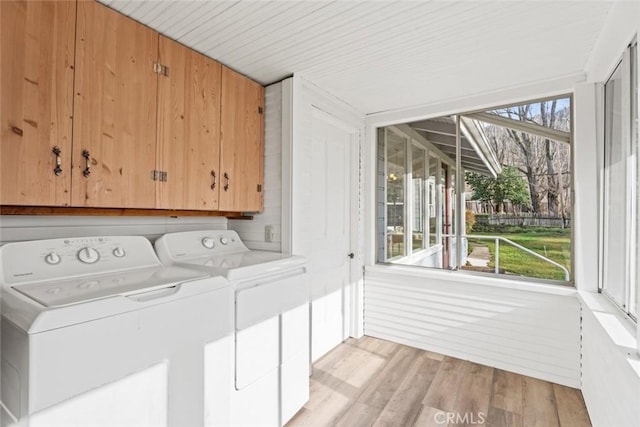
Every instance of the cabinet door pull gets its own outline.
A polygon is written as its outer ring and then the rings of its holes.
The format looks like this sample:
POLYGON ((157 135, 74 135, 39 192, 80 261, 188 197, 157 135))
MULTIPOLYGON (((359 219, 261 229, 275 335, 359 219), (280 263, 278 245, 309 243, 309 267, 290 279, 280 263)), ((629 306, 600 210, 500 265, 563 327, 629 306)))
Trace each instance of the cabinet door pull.
POLYGON ((225 178, 225 183, 223 187, 224 189, 224 191, 228 191, 229 185, 229 180, 230 182, 229 176, 226 172, 223 174, 224 180, 225 178))
POLYGON ((88 150, 82 150, 82 155, 85 159, 85 168, 83 172, 84 177, 89 177, 91 173, 90 166, 90 154, 88 150))
POLYGON ((216 175, 214 170, 211 170, 212 182, 211 186, 211 190, 214 190, 216 186, 216 175))
POLYGON ((60 156, 61 155, 61 151, 59 147, 58 146, 54 146, 52 150, 53 153, 56 157, 56 161, 55 159, 56 164, 55 168, 53 170, 55 175, 57 176, 61 175, 62 171, 62 160, 60 156))

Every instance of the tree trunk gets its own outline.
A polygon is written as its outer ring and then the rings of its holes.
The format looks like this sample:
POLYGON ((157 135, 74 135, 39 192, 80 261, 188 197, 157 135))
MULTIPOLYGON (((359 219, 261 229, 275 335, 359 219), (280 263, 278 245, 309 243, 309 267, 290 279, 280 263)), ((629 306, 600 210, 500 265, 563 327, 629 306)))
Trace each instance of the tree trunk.
MULTIPOLYGON (((524 159, 525 168, 519 169, 526 177, 531 200, 531 208, 534 213, 538 213, 540 205, 540 193, 538 189, 536 177, 536 171, 532 165, 534 165, 532 149, 532 142, 528 135, 524 133, 519 134, 513 130, 507 129, 508 133, 519 148, 524 159)), ((526 112, 522 111, 520 115, 524 116, 526 112)))
POLYGON ((535 177, 533 176, 534 172, 531 167, 526 167, 526 175, 530 193, 532 212, 535 213, 539 213, 540 207, 540 195, 535 181, 535 177))
MULTIPOLYGON (((548 139, 544 139, 544 144, 546 167, 546 181, 547 185, 546 192, 549 213, 555 216, 558 216, 558 204, 560 188, 560 184, 556 174, 554 164, 555 156, 554 143, 548 139)), ((553 128, 555 122, 556 110, 556 100, 553 100, 551 106, 551 110, 549 115, 547 115, 545 102, 540 102, 542 122, 543 126, 553 128)))

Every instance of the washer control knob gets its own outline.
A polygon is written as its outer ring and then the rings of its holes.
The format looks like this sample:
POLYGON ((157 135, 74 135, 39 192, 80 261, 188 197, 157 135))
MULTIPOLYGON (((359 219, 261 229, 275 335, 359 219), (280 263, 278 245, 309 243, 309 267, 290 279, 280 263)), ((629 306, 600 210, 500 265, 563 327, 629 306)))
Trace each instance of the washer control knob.
POLYGON ((215 244, 214 239, 210 237, 204 237, 202 240, 202 244, 205 248, 212 249, 214 248, 215 244))
POLYGON ((87 264, 92 264, 96 262, 100 259, 100 255, 96 249, 89 247, 84 247, 78 251, 77 256, 80 261, 87 264))
POLYGON ((124 249, 120 247, 115 247, 117 248, 113 249, 113 255, 118 258, 120 258, 124 257, 126 253, 124 249))
POLYGON ((220 243, 223 245, 228 245, 229 241, 230 240, 226 237, 221 237, 220 239, 220 243))
POLYGON ((58 254, 54 252, 51 252, 45 256, 45 261, 46 263, 51 265, 55 265, 61 262, 61 258, 58 254))

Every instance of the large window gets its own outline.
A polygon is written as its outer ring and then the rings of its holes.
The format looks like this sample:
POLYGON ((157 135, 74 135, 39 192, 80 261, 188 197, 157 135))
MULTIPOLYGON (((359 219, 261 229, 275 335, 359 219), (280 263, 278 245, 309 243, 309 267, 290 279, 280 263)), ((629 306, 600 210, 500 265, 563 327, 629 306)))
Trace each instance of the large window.
POLYGON ((447 230, 445 225, 449 216, 443 215, 447 207, 446 203, 447 185, 441 154, 437 154, 435 148, 408 127, 397 126, 382 129, 379 133, 379 150, 384 153, 379 164, 379 174, 384 173, 385 186, 379 188, 380 197, 378 203, 386 214, 379 222, 379 239, 385 249, 379 252, 379 259, 391 262, 417 264, 438 267, 443 266, 443 258, 438 255, 446 239, 447 230))
POLYGON ((602 223, 603 237, 601 291, 613 299, 625 312, 637 317, 637 291, 638 231, 638 170, 638 100, 637 77, 637 42, 629 48, 605 85, 605 110, 604 161, 603 218, 602 223))
POLYGON ((467 271, 473 274, 487 274, 539 279, 566 283, 571 281, 571 219, 572 215, 571 166, 571 97, 561 97, 470 113, 432 118, 380 128, 378 132, 378 172, 377 211, 385 213, 377 218, 378 262, 467 271))

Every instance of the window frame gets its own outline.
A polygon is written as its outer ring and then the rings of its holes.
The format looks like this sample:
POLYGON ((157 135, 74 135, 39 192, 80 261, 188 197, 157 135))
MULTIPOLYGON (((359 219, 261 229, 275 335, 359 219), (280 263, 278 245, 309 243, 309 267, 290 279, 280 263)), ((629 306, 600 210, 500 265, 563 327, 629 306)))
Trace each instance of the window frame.
MULTIPOLYGON (((392 132, 396 137, 404 140, 404 174, 405 184, 403 190, 404 195, 403 206, 403 253, 389 257, 388 246, 389 242, 388 225, 388 188, 385 184, 383 197, 385 202, 384 215, 384 262, 378 259, 377 262, 389 263, 396 262, 418 256, 428 256, 442 249, 442 237, 443 217, 439 214, 442 209, 442 176, 443 162, 454 174, 456 170, 454 162, 449 162, 442 158, 434 148, 429 145, 428 140, 424 144, 405 132, 392 125, 378 129, 382 131, 384 158, 384 183, 389 175, 388 148, 389 143, 388 132, 392 132), (414 145, 424 152, 425 172, 426 177, 424 181, 425 189, 425 202, 429 200, 430 195, 429 182, 431 162, 436 161, 436 174, 434 198, 436 217, 436 227, 435 244, 431 244, 431 238, 432 234, 430 229, 429 218, 426 214, 428 210, 428 203, 424 205, 425 217, 423 227, 423 247, 413 250, 413 214, 414 210, 413 189, 413 149, 414 145), (412 243, 408 247, 407 242, 412 243)), ((377 137, 381 137, 380 131, 377 137)))
POLYGON ((637 39, 634 39, 628 46, 603 85, 604 95, 602 105, 604 117, 602 157, 603 187, 600 191, 601 211, 600 225, 601 231, 600 255, 601 267, 599 276, 598 291, 607 297, 621 310, 634 321, 638 321, 638 297, 640 293, 640 285, 637 268, 640 257, 640 229, 638 225, 640 208, 640 201, 638 187, 640 183, 640 175, 638 129, 638 95, 637 80, 638 76, 637 39), (607 281, 609 242, 609 216, 606 208, 609 204, 610 173, 607 162, 608 150, 608 132, 607 123, 610 109, 615 107, 607 101, 607 86, 619 70, 621 71, 621 97, 622 107, 620 124, 621 130, 621 146, 623 161, 625 168, 625 182, 624 231, 624 267, 622 288, 619 297, 608 290, 607 281))
MULTIPOLYGON (((570 233, 570 245, 569 276, 568 280, 545 279, 526 276, 519 276, 515 277, 499 274, 466 270, 460 269, 460 262, 457 255, 459 245, 461 249, 466 246, 466 235, 463 221, 461 225, 457 216, 452 218, 451 228, 453 233, 460 228, 460 233, 455 234, 451 241, 457 245, 451 249, 455 255, 454 262, 449 269, 439 269, 465 275, 488 277, 509 282, 515 279, 520 282, 528 282, 534 284, 547 284, 575 288, 575 213, 576 205, 575 200, 572 196, 570 209, 568 209, 572 223, 570 233)), ((574 147, 575 105, 573 92, 560 92, 551 96, 534 97, 511 103, 497 103, 493 106, 466 110, 462 109, 457 112, 449 112, 442 114, 431 113, 425 116, 412 117, 413 121, 417 120, 437 118, 445 116, 457 118, 487 111, 543 102, 559 99, 569 99, 570 120, 567 132, 569 136, 568 140, 571 170, 569 175, 570 183, 568 191, 573 196, 575 187, 575 163, 574 147)), ((436 153, 438 161, 436 185, 436 211, 440 212, 443 201, 441 196, 440 185, 442 173, 442 163, 446 164, 449 168, 451 176, 450 183, 454 183, 455 187, 450 187, 451 195, 451 207, 464 221, 466 208, 463 199, 465 192, 460 190, 458 186, 464 189, 465 177, 459 173, 458 162, 456 158, 442 158, 436 153)), ((442 216, 438 214, 436 229, 436 244, 429 247, 433 250, 443 249, 442 216)), ((407 121, 391 121, 374 127, 377 136, 381 130, 404 125, 407 121)), ((374 264, 382 264, 397 263, 403 259, 399 257, 380 259, 378 251, 374 259, 374 264)), ((402 264, 409 268, 426 268, 421 266, 402 264)), ((462 129, 459 129, 457 139, 462 138, 462 129)), ((460 151, 459 140, 456 144, 456 152, 460 151)), ((439 154, 437 146, 434 151, 439 154)), ((376 199, 380 196, 376 193, 376 199)), ((437 267, 430 270, 438 270, 437 267)))

